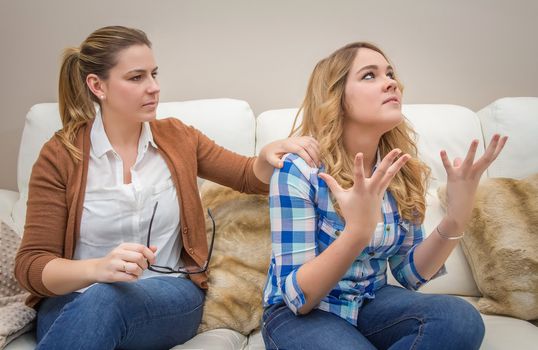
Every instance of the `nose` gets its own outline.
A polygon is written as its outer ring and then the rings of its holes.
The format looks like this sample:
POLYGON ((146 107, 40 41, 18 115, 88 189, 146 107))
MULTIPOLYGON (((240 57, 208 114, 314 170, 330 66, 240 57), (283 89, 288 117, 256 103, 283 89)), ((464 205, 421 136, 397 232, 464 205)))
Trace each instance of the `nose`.
POLYGON ((152 94, 159 93, 160 91, 160 87, 158 82, 156 78, 152 77, 151 78, 150 83, 148 87, 148 93, 152 94))
POLYGON ((398 82, 397 84, 396 80, 386 77, 386 82, 385 82, 383 87, 383 91, 395 91, 398 86, 398 82))

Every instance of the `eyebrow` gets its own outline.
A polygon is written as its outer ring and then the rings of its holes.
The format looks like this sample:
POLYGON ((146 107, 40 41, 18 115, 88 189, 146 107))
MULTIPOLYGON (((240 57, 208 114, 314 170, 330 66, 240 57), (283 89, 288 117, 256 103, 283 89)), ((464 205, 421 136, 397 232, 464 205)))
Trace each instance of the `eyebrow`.
MULTIPOLYGON (((129 71, 125 74, 140 73, 144 73, 147 71, 144 69, 135 69, 130 71, 129 71)), ((158 67, 156 67, 151 70, 153 72, 154 72, 158 70, 158 67)))
MULTIPOLYGON (((367 65, 358 70, 355 74, 359 74, 361 72, 365 70, 373 69, 374 70, 379 70, 379 66, 375 65, 367 65)), ((393 67, 391 65, 387 65, 386 71, 393 71, 393 67)))

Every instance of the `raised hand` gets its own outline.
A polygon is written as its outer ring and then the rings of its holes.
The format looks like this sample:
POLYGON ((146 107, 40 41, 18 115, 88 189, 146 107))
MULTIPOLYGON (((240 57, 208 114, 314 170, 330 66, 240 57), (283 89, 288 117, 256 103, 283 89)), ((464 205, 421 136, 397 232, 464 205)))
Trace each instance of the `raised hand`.
POLYGON ((496 133, 492 138, 484 154, 475 162, 474 160, 479 142, 474 139, 463 162, 460 158, 455 158, 452 165, 445 150, 441 151, 440 155, 447 174, 447 214, 446 218, 451 226, 451 230, 454 234, 463 232, 471 216, 475 194, 481 177, 484 172, 493 162, 501 152, 507 140, 506 136, 502 137, 496 133))
POLYGON ((359 153, 355 156, 354 163, 354 183, 352 187, 348 189, 343 189, 336 181, 333 177, 325 173, 318 174, 326 182, 339 205, 346 224, 346 230, 367 232, 371 235, 363 238, 369 241, 374 232, 381 208, 381 203, 383 196, 391 181, 401 168, 412 156, 405 154, 398 158, 401 153, 400 149, 394 149, 386 155, 370 178, 365 177, 363 161, 363 154, 359 153))
POLYGON ((288 153, 294 153, 298 155, 308 164, 312 167, 316 167, 319 166, 319 147, 318 143, 314 138, 307 136, 303 136, 299 137, 292 137, 285 139, 276 141, 264 146, 260 152, 260 156, 264 156, 267 162, 275 168, 281 168, 283 164, 281 157, 288 153))
POLYGON ((155 246, 147 247, 143 245, 134 243, 122 243, 104 257, 97 260, 94 269, 94 279, 98 282, 104 282, 106 283, 122 281, 133 281, 137 280, 148 266, 148 262, 153 265, 155 261, 155 253, 157 249, 155 246))

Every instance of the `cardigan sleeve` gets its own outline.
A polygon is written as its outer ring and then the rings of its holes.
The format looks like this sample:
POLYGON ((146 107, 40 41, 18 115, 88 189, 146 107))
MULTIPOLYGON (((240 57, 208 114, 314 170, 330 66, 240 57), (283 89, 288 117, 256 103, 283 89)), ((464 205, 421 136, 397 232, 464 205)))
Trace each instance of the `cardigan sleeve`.
POLYGON ((257 178, 254 172, 253 167, 256 157, 248 157, 240 155, 216 144, 216 143, 197 129, 191 127, 191 132, 195 135, 197 147, 197 163, 199 176, 222 185, 230 187, 240 192, 251 193, 267 194, 269 190, 269 184, 265 184, 257 178))
POLYGON ((59 148, 62 147, 57 139, 53 138, 44 145, 32 169, 29 185, 26 219, 23 237, 15 261, 15 276, 21 286, 34 295, 40 297, 56 295, 43 286, 42 273, 46 264, 52 260, 63 256, 67 218, 66 189, 65 176, 62 176, 62 168, 58 159, 59 148))

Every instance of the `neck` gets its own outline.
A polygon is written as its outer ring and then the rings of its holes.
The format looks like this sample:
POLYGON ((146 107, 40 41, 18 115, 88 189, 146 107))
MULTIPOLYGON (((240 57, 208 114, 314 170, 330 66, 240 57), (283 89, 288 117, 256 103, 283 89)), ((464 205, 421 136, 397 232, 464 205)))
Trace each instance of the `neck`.
POLYGON ((353 123, 350 123, 344 127, 344 146, 349 155, 354 158, 357 153, 363 153, 365 177, 371 177, 372 170, 377 161, 377 151, 381 135, 373 130, 367 128, 353 123))
POLYGON ((103 111, 102 116, 103 123, 106 134, 113 148, 117 151, 120 149, 132 148, 133 147, 137 149, 142 127, 142 123, 137 121, 126 121, 127 118, 116 118, 103 111))

